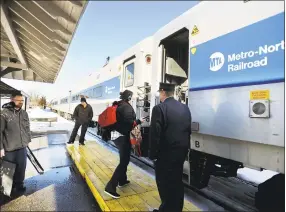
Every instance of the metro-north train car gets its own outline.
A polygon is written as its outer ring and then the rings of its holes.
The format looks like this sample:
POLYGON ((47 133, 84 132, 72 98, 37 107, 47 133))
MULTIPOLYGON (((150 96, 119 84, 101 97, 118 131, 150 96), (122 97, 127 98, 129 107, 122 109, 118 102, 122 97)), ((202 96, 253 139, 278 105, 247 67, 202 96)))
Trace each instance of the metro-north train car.
MULTIPOLYGON (((153 45, 153 41, 152 37, 148 37, 123 53, 123 54, 107 63, 107 64, 98 71, 93 73, 81 81, 81 85, 72 90, 70 95, 54 101, 53 109, 63 114, 66 118, 70 118, 75 108, 79 103, 81 95, 87 97, 88 103, 92 106, 94 114, 94 121, 97 121, 100 114, 104 109, 114 101, 118 99, 120 91, 123 90, 128 89, 134 92, 133 99, 130 101, 135 110, 137 101, 141 101, 145 88, 149 86, 145 83, 151 81, 151 54, 153 45)), ((143 109, 138 109, 137 112, 141 114, 145 115, 143 109)))
MULTIPOLYGON (((156 32, 153 36, 138 44, 94 74, 94 76, 100 75, 97 82, 95 77, 90 77, 85 90, 78 90, 72 96, 69 110, 67 110, 69 98, 64 98, 63 103, 53 107, 57 110, 71 114, 74 102, 78 103, 77 95, 90 92, 94 88, 94 94, 89 101, 95 111, 95 120, 106 107, 109 101, 118 97, 119 90, 131 89, 135 94, 132 104, 139 118, 150 114, 154 106, 159 103, 157 93, 160 82, 176 84, 175 98, 189 106, 193 119, 191 145, 190 153, 186 161, 185 173, 189 175, 189 183, 201 187, 207 186, 210 175, 236 176, 238 168, 245 166, 258 169, 267 169, 279 172, 284 174, 284 85, 284 3, 277 1, 213 1, 206 2, 204 0, 156 32), (101 99, 95 90, 102 85, 101 99), (103 106, 97 107, 98 103, 103 106)), ((148 122, 142 127, 144 134, 148 134, 148 122)), ((143 148, 148 148, 148 136, 145 137, 143 148)))
POLYGON ((159 30, 154 36, 154 48, 152 56, 152 74, 151 90, 152 94, 151 109, 156 103, 155 93, 161 81, 177 84, 177 98, 182 98, 189 106, 192 113, 194 130, 191 141, 190 168, 190 180, 203 187, 207 184, 210 174, 221 174, 225 176, 236 176, 237 168, 244 166, 255 168, 264 168, 284 173, 284 34, 284 8, 282 2, 259 1, 211 2, 200 2, 191 9, 159 30), (269 30, 273 30, 271 36, 266 34, 269 30), (173 61, 177 62, 177 66, 173 66, 173 61))

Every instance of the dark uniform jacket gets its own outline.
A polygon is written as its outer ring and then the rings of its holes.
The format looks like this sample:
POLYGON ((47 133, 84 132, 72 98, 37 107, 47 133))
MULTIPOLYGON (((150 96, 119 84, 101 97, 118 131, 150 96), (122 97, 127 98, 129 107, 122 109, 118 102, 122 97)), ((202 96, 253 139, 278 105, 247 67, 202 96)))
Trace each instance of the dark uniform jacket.
POLYGON ((117 121, 114 127, 115 130, 123 135, 129 136, 129 134, 131 131, 134 125, 135 124, 139 124, 141 123, 140 120, 136 120, 136 115, 133 108, 129 103, 124 101, 119 101, 121 102, 115 102, 112 104, 117 104, 118 106, 116 112, 116 117, 117 121))
POLYGON ((88 103, 85 109, 80 103, 75 109, 73 115, 73 117, 76 121, 77 122, 81 124, 90 124, 88 123, 92 120, 93 116, 93 110, 92 108, 88 103))
POLYGON ((6 151, 12 151, 16 150, 21 149, 28 146, 29 142, 31 142, 31 138, 30 125, 29 118, 27 112, 21 109, 19 110, 15 110, 14 105, 13 107, 11 103, 8 103, 2 106, 4 108, 1 112, 0 116, 1 120, 0 127, 1 130, 0 135, 0 149, 4 149, 6 151))
POLYGON ((189 108, 185 105, 177 101, 172 97, 166 99, 163 103, 157 105, 153 108, 152 113, 150 132, 149 157, 151 159, 156 159, 160 153, 168 152, 170 150, 177 148, 189 148, 190 146, 191 125, 192 121, 191 114, 189 108))

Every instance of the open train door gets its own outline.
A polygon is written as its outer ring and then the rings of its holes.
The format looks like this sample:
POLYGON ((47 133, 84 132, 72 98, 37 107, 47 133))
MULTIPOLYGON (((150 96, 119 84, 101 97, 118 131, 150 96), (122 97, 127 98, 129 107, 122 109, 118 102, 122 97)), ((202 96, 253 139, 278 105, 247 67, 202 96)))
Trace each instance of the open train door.
POLYGON ((160 61, 161 59, 161 82, 174 84, 176 85, 175 96, 176 99, 185 104, 189 101, 187 100, 188 86, 189 64, 189 30, 185 27, 172 34, 162 40, 159 45, 161 56, 160 61))

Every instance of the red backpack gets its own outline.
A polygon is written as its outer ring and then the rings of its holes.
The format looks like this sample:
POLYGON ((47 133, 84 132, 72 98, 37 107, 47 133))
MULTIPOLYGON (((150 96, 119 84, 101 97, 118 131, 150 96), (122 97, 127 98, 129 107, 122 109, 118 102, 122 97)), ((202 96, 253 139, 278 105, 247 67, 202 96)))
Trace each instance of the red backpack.
POLYGON ((107 107, 107 109, 106 109, 99 115, 98 122, 99 126, 103 128, 106 127, 113 125, 117 122, 116 116, 116 112, 118 105, 114 105, 107 107))

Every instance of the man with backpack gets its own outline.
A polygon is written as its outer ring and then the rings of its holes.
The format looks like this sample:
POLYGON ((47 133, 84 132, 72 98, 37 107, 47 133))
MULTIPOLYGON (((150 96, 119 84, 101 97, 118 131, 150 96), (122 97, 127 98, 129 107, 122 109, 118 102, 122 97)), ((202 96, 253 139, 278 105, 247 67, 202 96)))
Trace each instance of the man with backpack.
POLYGON ((133 96, 133 92, 128 90, 123 91, 125 92, 120 92, 120 97, 121 101, 117 102, 116 117, 116 122, 112 128, 117 131, 120 135, 114 142, 117 147, 118 147, 119 151, 120 160, 119 164, 115 170, 111 179, 106 186, 105 193, 106 193, 114 198, 119 198, 120 196, 116 191, 116 186, 122 187, 127 185, 131 182, 127 180, 127 174, 126 176, 127 169, 128 163, 129 165, 131 150, 130 133, 135 125, 141 124, 141 120, 136 120, 136 116, 135 112, 133 108, 129 103, 133 96))
POLYGON ((88 104, 87 103, 85 98, 81 98, 81 104, 78 105, 75 109, 73 115, 74 120, 75 118, 75 125, 73 129, 72 133, 69 140, 68 144, 73 144, 75 140, 79 128, 81 125, 81 132, 79 142, 80 145, 85 145, 84 142, 85 135, 88 127, 93 117, 93 111, 92 107, 88 104))

